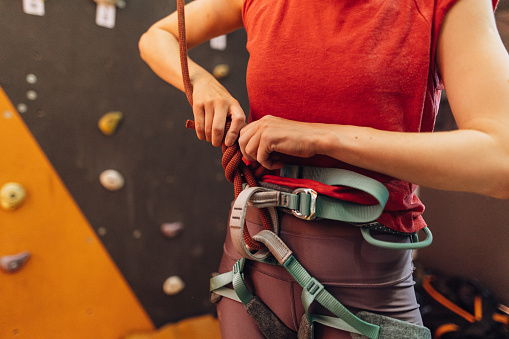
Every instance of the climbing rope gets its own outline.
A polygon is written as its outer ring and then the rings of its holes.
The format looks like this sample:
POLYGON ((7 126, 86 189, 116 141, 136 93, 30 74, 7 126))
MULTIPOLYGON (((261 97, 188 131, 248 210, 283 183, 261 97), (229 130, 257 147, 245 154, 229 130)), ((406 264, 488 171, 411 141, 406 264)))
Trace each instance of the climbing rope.
MULTIPOLYGON (((222 165, 225 170, 225 175, 228 181, 234 184, 235 199, 242 192, 244 182, 253 187, 259 187, 257 179, 266 174, 266 169, 257 162, 248 166, 242 160, 242 154, 237 140, 232 146, 226 146, 225 141, 225 137, 231 125, 231 120, 229 116, 226 122, 224 135, 222 142, 222 150, 223 154, 222 161, 222 165)), ((185 17, 184 12, 185 0, 177 0, 178 26, 178 39, 180 55, 180 61, 185 93, 192 108, 193 104, 193 88, 190 79, 188 67, 187 47, 185 31, 185 17)), ((267 209, 259 209, 259 211, 263 225, 263 229, 272 231, 273 229, 271 217, 267 209)), ((263 245, 253 240, 246 226, 243 235, 246 245, 253 250, 257 250, 262 249, 263 245)), ((195 122, 187 119, 186 128, 195 129, 195 122)))

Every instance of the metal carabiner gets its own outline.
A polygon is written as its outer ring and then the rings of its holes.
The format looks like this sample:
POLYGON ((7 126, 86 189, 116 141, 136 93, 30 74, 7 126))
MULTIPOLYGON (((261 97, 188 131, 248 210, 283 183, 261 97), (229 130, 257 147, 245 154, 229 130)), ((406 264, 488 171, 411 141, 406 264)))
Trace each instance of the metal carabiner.
POLYGON ((310 211, 309 215, 305 215, 298 210, 292 210, 293 215, 297 217, 298 218, 306 220, 312 220, 316 219, 316 203, 318 195, 318 193, 312 189, 308 188, 297 188, 291 193, 294 194, 305 193, 310 195, 310 202, 309 211, 310 211))

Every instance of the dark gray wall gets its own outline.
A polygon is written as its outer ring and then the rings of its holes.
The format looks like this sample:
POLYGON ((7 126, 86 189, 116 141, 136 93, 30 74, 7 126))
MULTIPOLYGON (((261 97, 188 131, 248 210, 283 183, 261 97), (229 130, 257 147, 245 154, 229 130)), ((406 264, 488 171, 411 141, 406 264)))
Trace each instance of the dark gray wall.
MULTIPOLYGON (((191 316, 215 311, 208 301, 208 278, 219 264, 229 205, 233 197, 233 188, 224 177, 220 163, 221 151, 197 139, 194 132, 185 128, 185 120, 192 117, 185 95, 159 79, 139 58, 138 39, 149 26, 175 9, 174 2, 166 0, 127 0, 127 8, 117 10, 116 26, 113 30, 95 25, 96 4, 91 0, 53 0, 45 2, 46 15, 42 17, 28 15, 22 12, 22 1, 0 0, 0 83, 15 106, 24 102, 29 110, 21 115, 94 229, 100 231, 100 239, 157 326, 191 316), (98 119, 108 111, 123 111, 125 118, 115 135, 106 138, 97 128, 98 119), (99 174, 108 167, 120 171, 126 179, 126 186, 118 192, 107 192, 99 183, 99 174), (171 275, 180 275, 188 286, 180 295, 166 296, 162 290, 164 280, 171 275), (171 240, 163 237, 158 229, 162 222, 183 221, 185 228, 179 237, 171 240), (25 93, 33 89, 38 95, 36 100, 28 100, 25 93), (34 85, 25 80, 27 74, 35 74, 38 80, 34 85)), ((245 72, 247 56, 244 31, 229 35, 227 51, 214 51, 206 44, 190 52, 192 57, 210 70, 218 63, 228 63, 231 68, 231 76, 223 82, 246 109, 245 72)))

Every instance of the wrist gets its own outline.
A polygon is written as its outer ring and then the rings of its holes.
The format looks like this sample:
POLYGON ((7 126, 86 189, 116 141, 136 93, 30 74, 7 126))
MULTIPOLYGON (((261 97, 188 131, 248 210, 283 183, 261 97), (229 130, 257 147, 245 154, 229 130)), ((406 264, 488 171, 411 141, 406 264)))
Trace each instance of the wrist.
POLYGON ((315 146, 315 154, 328 156, 332 156, 337 153, 336 150, 340 145, 340 141, 337 133, 335 133, 331 125, 325 124, 321 124, 320 127, 315 135, 313 142, 315 146))
POLYGON ((190 76, 191 84, 194 86, 198 83, 203 81, 210 82, 213 78, 212 74, 211 74, 201 67, 197 65, 193 66, 195 67, 190 68, 190 76))

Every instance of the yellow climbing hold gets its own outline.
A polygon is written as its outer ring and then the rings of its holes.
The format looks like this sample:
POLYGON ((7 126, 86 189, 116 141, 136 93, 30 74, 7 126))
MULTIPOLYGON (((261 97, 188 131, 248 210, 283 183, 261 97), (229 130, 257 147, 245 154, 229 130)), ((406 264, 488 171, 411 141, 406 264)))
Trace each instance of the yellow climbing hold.
POLYGON ((110 136, 110 135, 114 134, 118 127, 118 126, 122 120, 123 116, 122 112, 118 111, 115 111, 107 113, 101 117, 98 123, 98 126, 101 131, 104 135, 110 136))
POLYGON ((228 76, 230 71, 230 69, 228 65, 224 64, 218 64, 213 70, 213 74, 216 79, 222 79, 228 76))
POLYGON ((10 182, 3 185, 0 189, 0 206, 6 210, 13 210, 22 204, 26 196, 26 192, 24 188, 20 183, 10 182))

